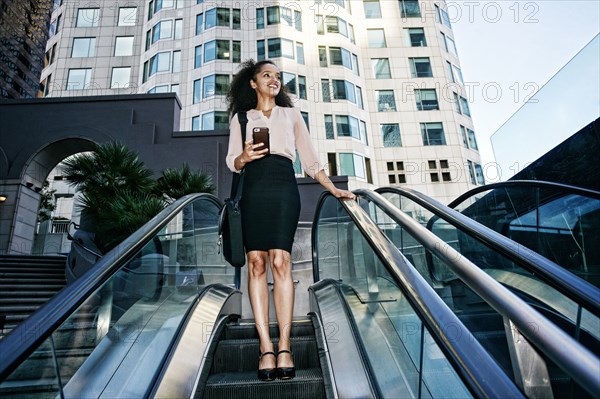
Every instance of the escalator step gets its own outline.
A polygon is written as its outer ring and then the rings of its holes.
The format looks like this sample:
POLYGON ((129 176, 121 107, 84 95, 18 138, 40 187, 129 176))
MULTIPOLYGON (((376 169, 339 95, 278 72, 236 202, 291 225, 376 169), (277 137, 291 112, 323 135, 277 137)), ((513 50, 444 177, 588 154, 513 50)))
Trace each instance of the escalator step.
MULTIPOLYGON (((258 334, 253 320, 248 320, 244 319, 236 323, 228 325, 223 334, 222 339, 248 339, 246 338, 258 339, 258 334)), ((314 328, 310 319, 297 319, 292 322, 291 336, 314 336, 314 328)), ((269 333, 271 337, 278 337, 279 333, 277 323, 271 323, 269 333)))
POLYGON ((325 398, 325 393, 322 374, 320 369, 297 369, 295 379, 283 381, 278 380, 272 381, 261 381, 257 379, 257 374, 256 370, 237 373, 223 373, 211 375, 208 380, 204 390, 203 398, 213 399, 230 398, 236 397, 268 399, 273 398, 325 398))
MULTIPOLYGON (((258 364, 259 346, 258 340, 248 339, 240 339, 238 340, 228 340, 220 341, 216 349, 212 366, 211 373, 216 373, 238 372, 255 370, 258 364)), ((316 341, 314 337, 304 336, 302 337, 292 337, 290 342, 291 344, 291 349, 294 354, 294 361, 297 367, 301 369, 308 368, 320 368, 316 341)), ((273 339, 275 346, 277 345, 277 340, 273 339)))

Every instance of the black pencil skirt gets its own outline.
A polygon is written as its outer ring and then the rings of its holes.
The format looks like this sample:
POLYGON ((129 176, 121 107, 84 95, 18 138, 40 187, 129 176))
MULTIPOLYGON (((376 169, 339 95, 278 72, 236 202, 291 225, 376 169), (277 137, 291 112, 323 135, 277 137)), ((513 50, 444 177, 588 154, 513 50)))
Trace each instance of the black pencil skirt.
POLYGON ((243 238, 246 252, 257 250, 282 249, 291 253, 295 232, 298 224, 300 209, 300 198, 293 167, 292 161, 288 158, 276 155, 269 155, 261 159, 248 163, 245 168, 245 173, 242 200, 241 201, 243 238))

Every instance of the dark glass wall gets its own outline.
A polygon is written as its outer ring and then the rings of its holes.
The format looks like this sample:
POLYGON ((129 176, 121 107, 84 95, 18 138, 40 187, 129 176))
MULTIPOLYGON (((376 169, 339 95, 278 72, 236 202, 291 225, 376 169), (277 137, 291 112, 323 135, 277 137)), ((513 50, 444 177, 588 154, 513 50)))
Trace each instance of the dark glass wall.
POLYGON ((0 0, 0 98, 33 98, 37 96, 40 78, 44 63, 45 48, 48 37, 50 18, 53 2, 52 0, 0 0))

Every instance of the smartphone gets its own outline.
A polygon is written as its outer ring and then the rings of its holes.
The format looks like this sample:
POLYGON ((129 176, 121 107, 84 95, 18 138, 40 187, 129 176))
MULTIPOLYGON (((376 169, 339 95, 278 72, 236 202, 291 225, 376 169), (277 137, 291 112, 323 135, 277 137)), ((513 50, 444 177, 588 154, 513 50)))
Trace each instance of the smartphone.
POLYGON ((271 152, 270 151, 269 130, 267 127, 256 127, 254 128, 253 129, 253 140, 254 144, 258 144, 262 143, 264 147, 258 147, 257 150, 264 150, 266 147, 269 151, 267 153, 271 152))

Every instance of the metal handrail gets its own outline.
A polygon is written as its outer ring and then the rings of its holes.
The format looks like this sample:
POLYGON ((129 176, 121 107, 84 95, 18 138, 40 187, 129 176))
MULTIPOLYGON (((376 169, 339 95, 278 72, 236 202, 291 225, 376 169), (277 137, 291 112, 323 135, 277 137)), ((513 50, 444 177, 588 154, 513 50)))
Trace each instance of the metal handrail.
MULTIPOLYGON (((522 393, 461 321, 447 306, 420 274, 406 259, 392 242, 381 231, 366 212, 354 201, 340 201, 351 218, 373 248, 381 261, 411 304, 418 315, 469 390, 477 397, 489 398, 510 397, 515 398, 524 397, 522 393), (445 331, 450 324, 458 329, 461 339, 452 341, 446 337, 445 331)), ((313 224, 313 267, 318 268, 319 263, 315 240, 319 214, 325 200, 332 195, 324 192, 318 203, 313 224)))
POLYGON ((98 260, 93 267, 63 290, 59 292, 33 314, 26 319, 7 336, 0 340, 0 356, 3 360, 0 364, 0 383, 26 358, 89 297, 89 294, 93 292, 103 284, 140 250, 164 227, 184 208, 194 201, 205 200, 212 202, 220 207, 223 203, 212 194, 201 193, 186 195, 168 206, 125 240, 98 260))
POLYGON ((459 205, 467 199, 479 193, 499 188, 514 187, 536 187, 540 188, 561 190, 573 194, 589 197, 600 200, 600 192, 575 186, 559 183, 543 181, 529 180, 512 180, 504 182, 492 183, 483 186, 479 186, 472 189, 461 195, 455 199, 448 205, 450 208, 454 208, 459 205))
POLYGON ((600 359, 561 329, 549 321, 508 289, 467 259, 437 236, 400 210, 378 193, 370 190, 361 189, 355 191, 356 194, 364 195, 389 215, 427 249, 444 261, 461 280, 499 313, 511 320, 524 336, 585 389, 594 396, 600 395, 600 366, 600 359))
POLYGON ((419 192, 407 188, 383 187, 374 190, 378 193, 391 193, 400 195, 407 198, 433 213, 438 217, 446 221, 456 228, 481 242, 495 251, 502 254, 520 266, 535 274, 563 294, 585 308, 596 316, 600 317, 600 290, 592 284, 567 270, 543 256, 491 229, 479 223, 459 212, 419 192))

